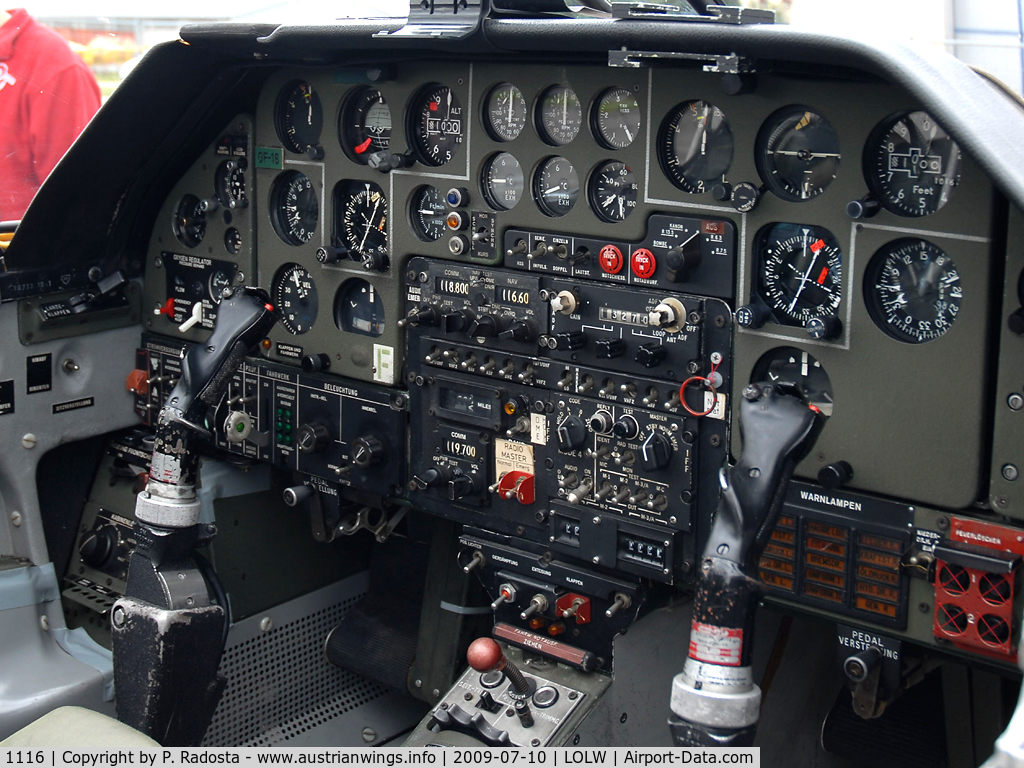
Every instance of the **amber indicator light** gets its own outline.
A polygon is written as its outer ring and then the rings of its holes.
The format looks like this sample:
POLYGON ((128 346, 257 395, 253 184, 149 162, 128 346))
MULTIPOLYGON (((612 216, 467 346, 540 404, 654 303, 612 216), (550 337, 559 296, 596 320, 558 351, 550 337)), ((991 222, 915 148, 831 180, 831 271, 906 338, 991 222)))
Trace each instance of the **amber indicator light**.
POLYGON ((860 594, 889 601, 898 602, 899 596, 899 590, 892 587, 875 584, 868 582, 857 582, 854 590, 860 594))
POLYGON ((896 618, 898 611, 897 606, 884 603, 874 599, 866 597, 858 596, 856 599, 855 604, 858 609, 882 615, 891 618, 896 618))
POLYGON ((846 545, 810 536, 806 540, 806 545, 807 549, 823 552, 836 555, 840 557, 845 557, 846 553, 846 545))
POLYGON ((794 589, 794 583, 792 578, 784 575, 762 570, 760 574, 762 580, 765 584, 792 592, 794 589))
POLYGON ((804 592, 806 595, 836 603, 844 603, 844 594, 836 589, 812 583, 805 583, 804 588, 804 592))
POLYGON ((902 543, 898 540, 867 533, 859 533, 858 540, 861 545, 896 553, 902 553, 902 543))
POLYGON ((860 549, 857 554, 857 560, 862 563, 873 565, 894 570, 897 570, 899 566, 899 558, 895 555, 868 550, 860 549))
POLYGON ((898 585, 899 581, 899 577, 898 573, 878 569, 867 566, 861 565, 857 567, 857 578, 868 579, 892 585, 898 585))
POLYGON ((843 575, 813 568, 805 568, 804 575, 805 580, 812 581, 835 587, 839 589, 845 589, 846 585, 846 577, 843 575))
POLYGON ((806 528, 808 532, 831 538, 834 538, 846 541, 849 535, 849 530, 845 528, 813 521, 807 521, 806 528))
POLYGON ((841 559, 813 552, 806 552, 804 557, 806 564, 844 573, 846 570, 846 562, 841 559))

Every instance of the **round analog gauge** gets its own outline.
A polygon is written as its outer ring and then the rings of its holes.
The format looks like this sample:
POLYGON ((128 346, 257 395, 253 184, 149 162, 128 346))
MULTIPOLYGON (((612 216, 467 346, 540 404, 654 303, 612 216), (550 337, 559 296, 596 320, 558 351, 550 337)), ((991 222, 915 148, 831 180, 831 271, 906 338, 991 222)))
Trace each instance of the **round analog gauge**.
POLYGON ((771 350, 761 357, 752 369, 751 383, 791 384, 796 387, 808 403, 816 406, 824 416, 829 417, 833 414, 834 406, 831 381, 827 373, 818 360, 808 353, 793 347, 784 347, 771 350))
POLYGON ((378 338, 385 330, 385 308, 374 287, 366 279, 354 278, 345 282, 339 290, 335 302, 335 322, 338 328, 344 331, 378 338))
POLYGON ((959 147, 939 125, 925 112, 917 111, 890 118, 873 131, 865 152, 865 175, 885 208, 901 216, 920 217, 933 213, 945 205, 960 180, 961 153, 959 147))
POLYGON ((245 192, 245 176, 244 172, 246 165, 244 158, 236 160, 224 160, 218 167, 215 173, 215 189, 218 200, 226 207, 230 209, 245 208, 248 203, 245 192))
POLYGON ((638 191, 638 186, 634 174, 623 162, 609 161, 598 166, 591 175, 588 187, 588 194, 591 206, 600 218, 613 223, 622 221, 629 216, 636 207, 638 191))
POLYGON ((226 250, 231 254, 236 254, 241 251, 243 243, 241 233, 235 227, 229 227, 225 233, 224 241, 226 250))
POLYGON ((499 210, 510 210, 516 206, 522 197, 525 187, 524 175, 519 161, 509 153, 503 152, 495 155, 485 164, 483 175, 483 187, 484 197, 491 206, 499 210))
POLYGON ((206 210, 204 204, 195 195, 185 194, 179 202, 174 214, 173 225, 173 232, 180 243, 189 248, 195 248, 202 242, 206 231, 206 210))
POLYGON ((447 86, 435 84, 427 87, 415 99, 410 114, 411 123, 409 132, 421 161, 430 166, 440 166, 450 161, 463 141, 463 119, 461 102, 447 86))
POLYGON ((641 118, 639 103, 632 93, 625 88, 617 87, 604 91, 595 104, 592 115, 592 127, 599 142, 609 149, 622 149, 631 145, 640 132, 641 118))
POLYGON ((580 184, 578 176, 573 166, 566 158, 556 156, 545 160, 536 172, 534 180, 534 193, 536 201, 541 211, 550 216, 556 217, 565 216, 574 206, 580 194, 580 184))
POLYGON ((272 224, 279 237, 285 242, 291 245, 300 245, 308 242, 316 231, 319 215, 319 206, 316 192, 310 180, 302 173, 295 171, 288 171, 278 175, 273 184, 270 197, 272 224))
POLYGON ((520 134, 525 126, 527 118, 527 104, 520 90, 510 83, 503 83, 496 86, 490 91, 486 101, 485 112, 485 124, 492 137, 499 141, 507 142, 516 139, 520 134))
POLYGON ((556 146, 567 145, 575 139, 582 124, 582 108, 576 93, 566 85, 554 85, 543 91, 538 104, 537 127, 542 139, 549 144, 556 146))
POLYGON ((318 311, 318 294, 314 280, 310 273, 297 264, 286 264, 278 272, 274 280, 272 296, 274 304, 279 309, 281 325, 290 333, 297 335, 306 333, 313 327, 318 311))
POLYGON ((889 243, 874 255, 866 270, 864 283, 865 299, 870 316, 882 331, 894 339, 909 343, 923 343, 939 338, 949 330, 957 318, 963 293, 959 274, 952 260, 943 250, 926 240, 907 238, 889 243))
POLYGON ((342 219, 337 230, 337 236, 353 257, 363 261, 375 257, 387 259, 387 234, 388 202, 382 190, 377 184, 370 182, 355 182, 339 186, 339 194, 336 198, 335 210, 342 210, 342 219))
POLYGON ((780 198, 790 201, 803 201, 811 199, 825 192, 837 175, 840 161, 839 140, 832 126, 824 117, 804 106, 791 106, 778 111, 768 118, 760 130, 756 141, 755 158, 758 170, 767 187, 780 198))
POLYGON ((760 265, 759 292, 777 322, 787 325, 805 326, 811 319, 835 315, 840 304, 842 289, 842 255, 839 245, 832 233, 821 227, 792 224, 774 224, 758 237, 758 249, 760 265))
POLYGON ((223 291, 232 287, 233 273, 223 269, 217 269, 211 275, 209 279, 208 289, 211 300, 217 305, 221 302, 223 291))
POLYGON ((702 193, 707 191, 709 182, 721 179, 730 166, 734 150, 734 141, 731 129, 722 111, 716 106, 704 101, 697 100, 683 103, 667 116, 660 129, 658 143, 658 157, 663 170, 671 182, 681 190, 691 193, 702 193))
POLYGON ((339 116, 339 135, 343 149, 355 160, 365 163, 370 154, 389 149, 392 127, 391 110, 381 92, 371 87, 358 88, 347 98, 339 116))
POLYGON ((322 107, 318 96, 306 81, 293 81, 284 88, 278 98, 275 113, 275 123, 279 139, 291 151, 302 154, 312 147, 319 146, 323 120, 322 107))
POLYGON ((410 215, 414 230, 419 238, 427 242, 432 242, 438 240, 446 233, 446 208, 442 192, 435 187, 427 185, 419 188, 414 192, 411 201, 410 215))

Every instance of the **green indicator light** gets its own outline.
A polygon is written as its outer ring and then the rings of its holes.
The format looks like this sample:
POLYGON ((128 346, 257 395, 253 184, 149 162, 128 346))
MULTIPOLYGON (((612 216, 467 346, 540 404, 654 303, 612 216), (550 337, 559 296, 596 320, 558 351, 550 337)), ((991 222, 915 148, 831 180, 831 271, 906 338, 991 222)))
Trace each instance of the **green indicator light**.
POLYGON ((240 422, 235 426, 236 432, 242 433, 240 432, 244 432, 245 428, 245 424, 240 422))

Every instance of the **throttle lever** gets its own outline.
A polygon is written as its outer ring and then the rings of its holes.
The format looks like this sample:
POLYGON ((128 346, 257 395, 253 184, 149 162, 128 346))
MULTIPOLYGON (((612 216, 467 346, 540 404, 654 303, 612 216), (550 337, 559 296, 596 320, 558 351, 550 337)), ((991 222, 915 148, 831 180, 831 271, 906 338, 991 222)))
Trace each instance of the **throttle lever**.
POLYGON ((683 671, 674 678, 669 723, 676 746, 750 746, 754 740, 762 692, 753 681, 750 658, 753 642, 754 615, 761 587, 756 575, 757 562, 779 514, 793 470, 814 445, 826 418, 816 406, 804 403, 795 387, 776 384, 750 384, 743 391, 739 407, 739 427, 744 446, 738 462, 720 471, 722 496, 703 555, 694 606, 688 656, 683 671))

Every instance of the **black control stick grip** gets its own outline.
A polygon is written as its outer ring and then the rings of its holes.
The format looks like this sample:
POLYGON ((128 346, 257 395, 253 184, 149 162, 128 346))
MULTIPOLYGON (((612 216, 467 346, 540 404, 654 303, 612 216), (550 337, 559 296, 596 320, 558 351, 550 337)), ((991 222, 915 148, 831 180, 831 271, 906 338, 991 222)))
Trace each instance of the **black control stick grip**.
POLYGON ((198 424, 208 408, 216 406, 223 395, 228 381, 235 371, 242 358, 251 353, 266 336, 277 320, 267 293, 263 289, 247 287, 234 290, 232 295, 223 297, 219 306, 214 330, 206 343, 192 346, 183 359, 181 376, 165 405, 180 414, 180 419, 193 424, 198 424))

